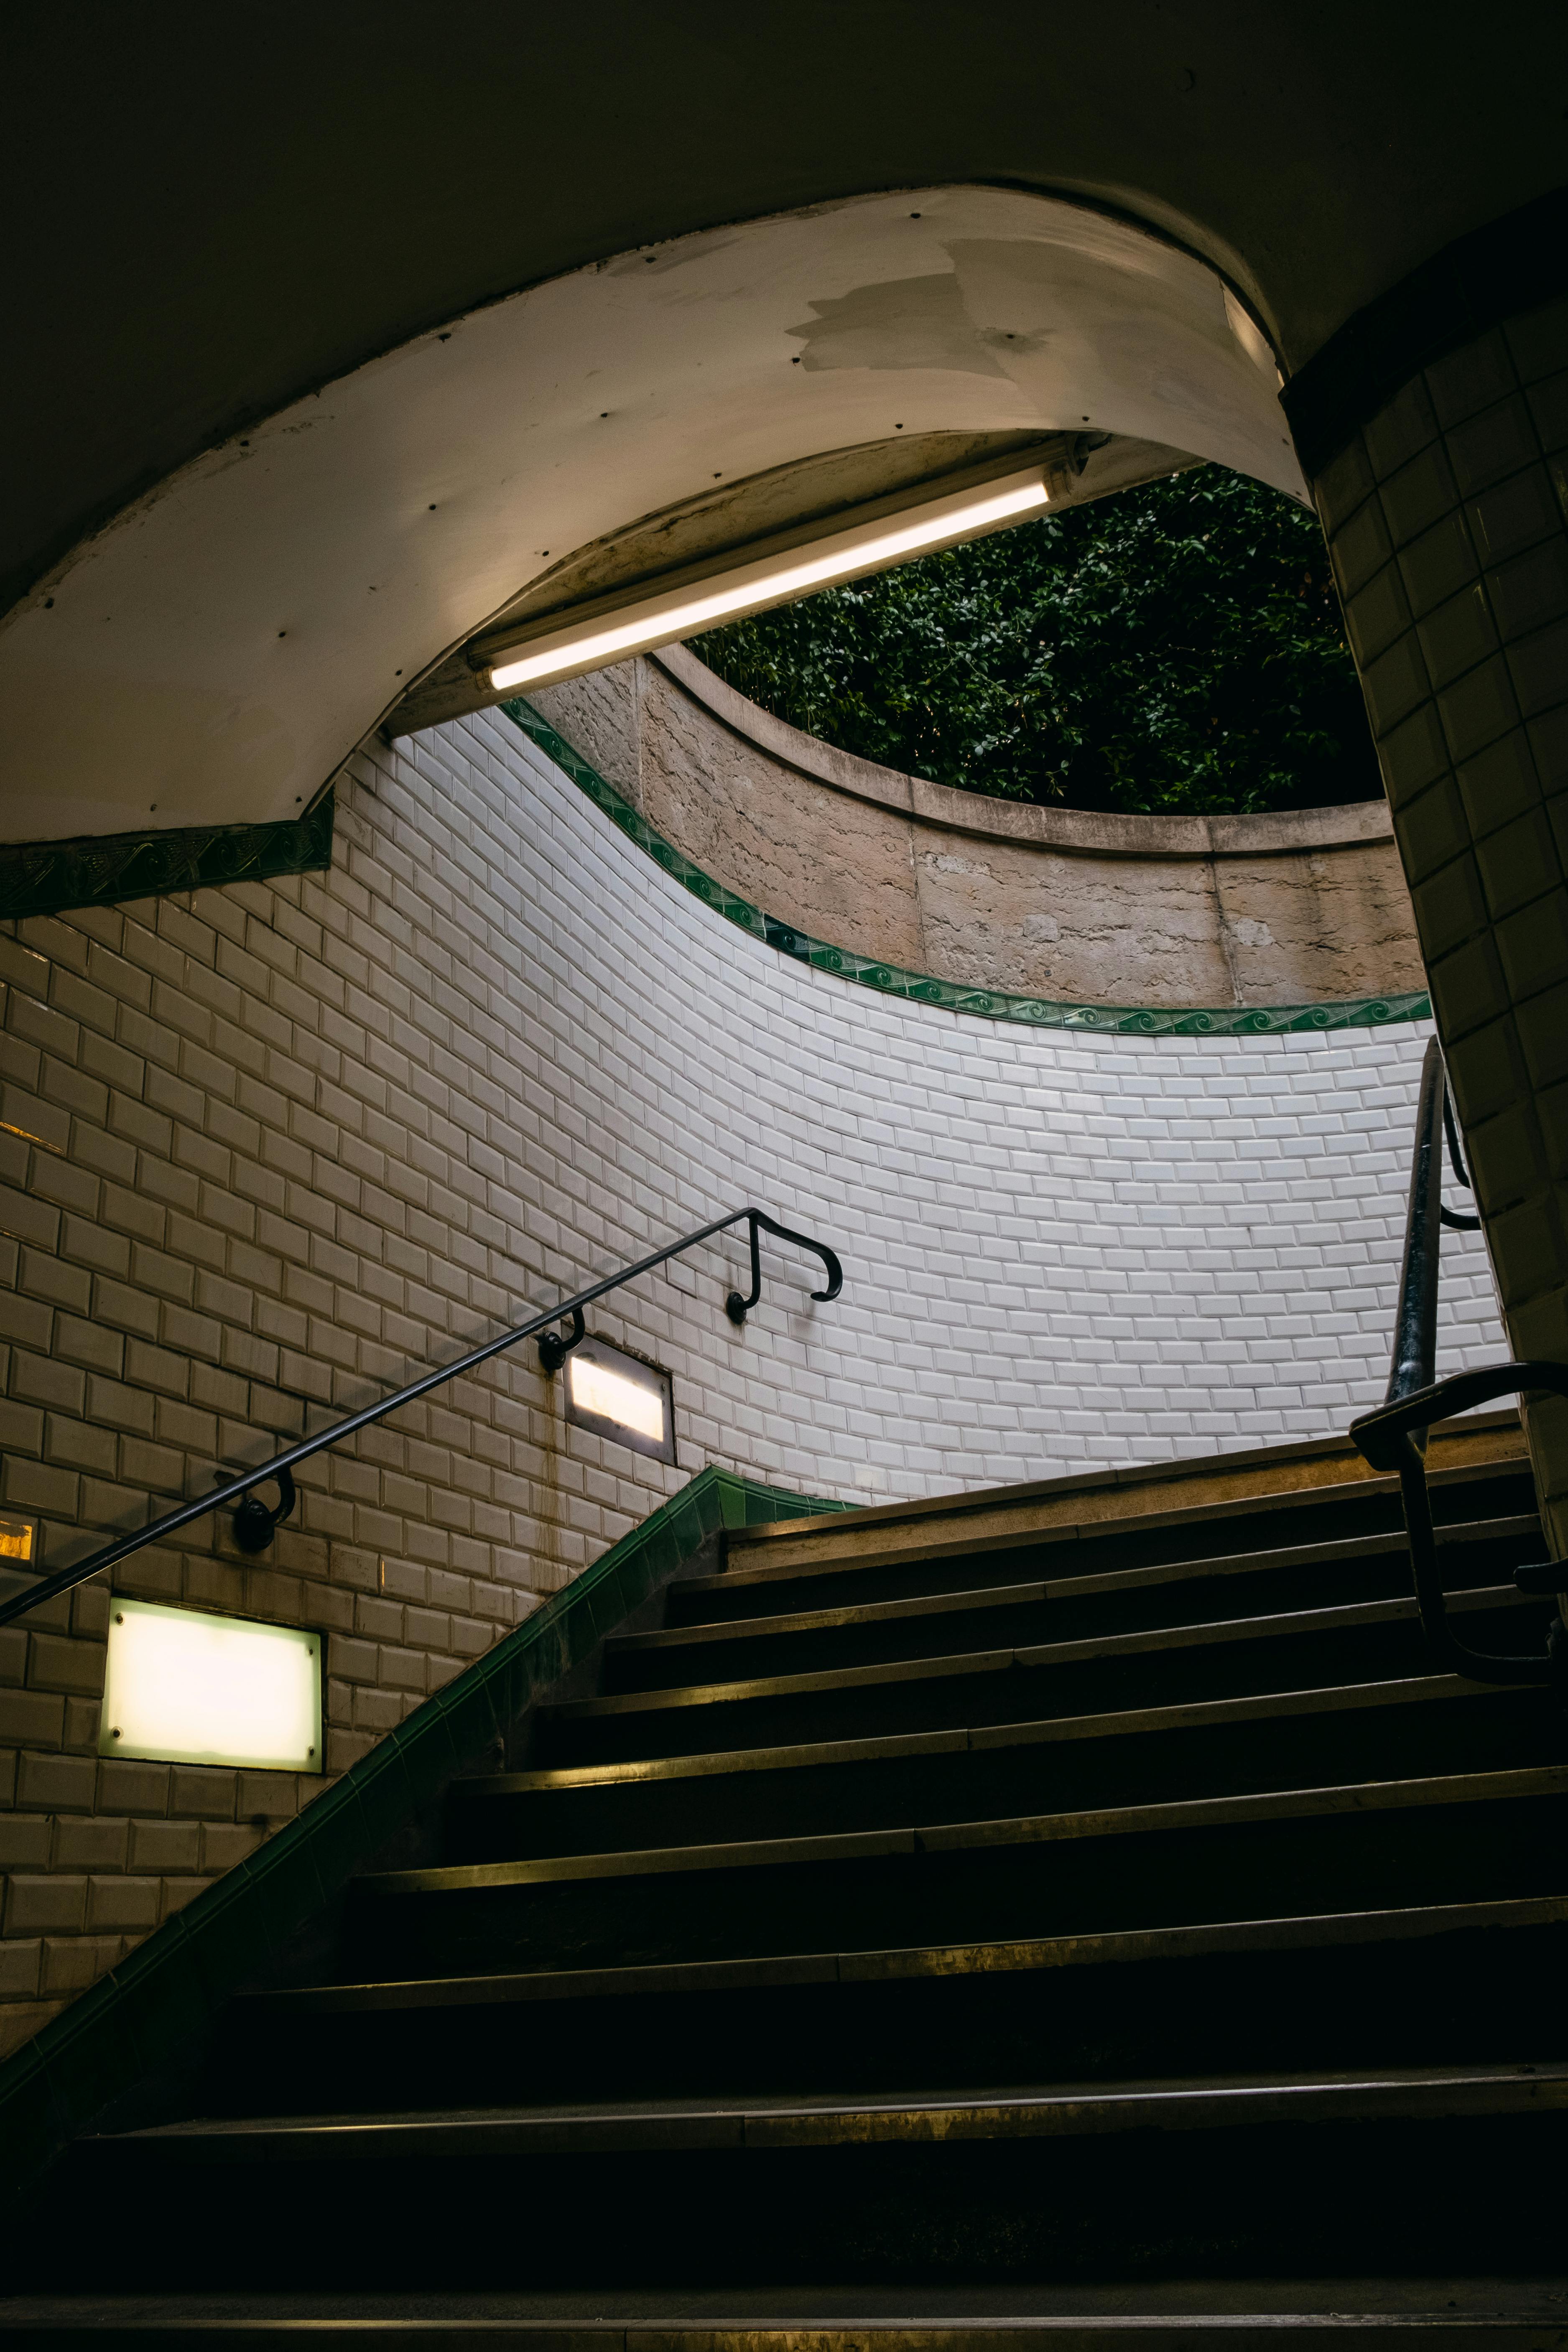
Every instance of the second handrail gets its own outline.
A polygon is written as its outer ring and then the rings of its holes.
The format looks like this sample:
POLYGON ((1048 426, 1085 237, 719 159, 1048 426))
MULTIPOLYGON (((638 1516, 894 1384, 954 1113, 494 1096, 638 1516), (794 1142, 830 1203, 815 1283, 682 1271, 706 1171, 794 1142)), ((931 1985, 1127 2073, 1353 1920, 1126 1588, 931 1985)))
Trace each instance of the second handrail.
MULTIPOLYGON (((1505 1394, 1536 1391, 1568 1397, 1568 1367, 1552 1362, 1504 1363, 1436 1381, 1435 1376, 1440 1238, 1442 1225, 1476 1231, 1481 1220, 1447 1210, 1440 1199, 1445 1132, 1458 1178, 1468 1186, 1438 1042, 1427 1044, 1421 1076, 1392 1360, 1384 1404, 1353 1421, 1349 1433, 1369 1465, 1399 1476, 1416 1601, 1423 1631, 1437 1664, 1469 1679, 1503 1684, 1543 1684, 1557 1680, 1563 1654, 1560 1619, 1548 1633, 1546 1655, 1487 1653, 1473 1649, 1456 1633, 1447 1612, 1424 1458, 1426 1433, 1433 1422, 1505 1394)), ((1527 1592, 1556 1591, 1568 1578, 1568 1569, 1550 1561, 1518 1570, 1515 1580, 1527 1592)))

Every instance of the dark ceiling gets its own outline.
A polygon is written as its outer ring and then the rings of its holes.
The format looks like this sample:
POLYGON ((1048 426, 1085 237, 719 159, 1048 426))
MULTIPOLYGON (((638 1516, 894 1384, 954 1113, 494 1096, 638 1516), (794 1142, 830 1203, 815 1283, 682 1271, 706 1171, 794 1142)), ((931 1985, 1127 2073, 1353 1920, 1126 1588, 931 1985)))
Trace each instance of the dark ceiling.
POLYGON ((643 242, 845 194, 947 181, 997 182, 1086 196, 1166 229, 1205 254, 1250 298, 1296 366, 1352 311, 1448 239, 1552 186, 1563 176, 1568 13, 1502 0, 1483 16, 1452 0, 1329 0, 1310 9, 1269 0, 1109 0, 1089 12, 1034 0, 737 0, 459 10, 398 0, 276 0, 263 11, 109 0, 12 0, 4 33, 12 352, 2 395, 12 490, 0 542, 3 605, 87 530, 211 441, 463 309, 643 242))

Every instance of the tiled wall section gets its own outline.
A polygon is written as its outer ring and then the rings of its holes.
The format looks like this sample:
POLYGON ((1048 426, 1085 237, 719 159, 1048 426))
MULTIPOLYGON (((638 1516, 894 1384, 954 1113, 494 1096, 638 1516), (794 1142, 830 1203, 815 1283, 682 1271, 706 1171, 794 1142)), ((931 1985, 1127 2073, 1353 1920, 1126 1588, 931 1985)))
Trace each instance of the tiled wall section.
MULTIPOLYGON (((1468 1141, 1514 1353, 1568 1360, 1568 300, 1557 300, 1480 338, 1410 383, 1316 484, 1376 736, 1453 1084, 1468 1141)), ((1532 1441, 1552 1492, 1568 1499, 1568 1408, 1532 1416, 1532 1441)))
MULTIPOLYGON (((342 792, 334 871, 25 927, 0 940, 5 1087, 0 1143, 3 1502, 42 1516, 52 1564, 155 1510, 578 1284, 749 1198, 833 1242, 847 1269, 842 1300, 814 1308, 811 1268, 770 1246, 763 1309, 737 1334, 721 1305, 739 1257, 710 1251, 595 1310, 591 1327, 660 1360, 675 1375, 681 1465, 673 1470, 566 1427, 530 1349, 311 1467, 273 1553, 247 1562, 211 1523, 123 1566, 119 1590, 320 1626, 328 1638, 331 1769, 341 1768, 705 1461, 751 1469, 803 1491, 870 1500, 1334 1429, 1382 1392, 1421 1034, 1411 1028, 1239 1040, 1048 1037, 875 997, 745 939, 656 868, 499 713, 363 760, 342 792)), ((321 1784, 96 1758, 108 1595, 90 1588, 0 1636, 4 2000, 16 2040, 321 1784)), ((1500 1344, 1481 1252, 1448 1241, 1444 1362, 1485 1359, 1500 1344)))

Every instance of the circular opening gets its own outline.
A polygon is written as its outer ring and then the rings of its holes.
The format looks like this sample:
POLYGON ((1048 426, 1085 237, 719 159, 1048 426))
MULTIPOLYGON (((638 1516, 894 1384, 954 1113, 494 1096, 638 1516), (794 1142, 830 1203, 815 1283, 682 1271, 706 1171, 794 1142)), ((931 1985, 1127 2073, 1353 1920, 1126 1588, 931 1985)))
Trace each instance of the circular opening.
POLYGON ((1134 814, 1247 814, 1365 801, 1382 795, 1376 759, 1318 520, 1289 498, 1248 478, 1206 464, 824 593, 692 639, 690 648, 737 690, 791 724, 879 764, 980 794, 1042 804, 1134 814))

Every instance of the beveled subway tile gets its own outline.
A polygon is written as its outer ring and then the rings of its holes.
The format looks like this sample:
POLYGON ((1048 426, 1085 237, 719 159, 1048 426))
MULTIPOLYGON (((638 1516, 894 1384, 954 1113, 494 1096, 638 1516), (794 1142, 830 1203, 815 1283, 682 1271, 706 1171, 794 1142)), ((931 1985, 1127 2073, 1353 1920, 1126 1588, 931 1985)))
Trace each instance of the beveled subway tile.
POLYGON ((1545 808, 1539 805, 1522 814, 1508 825, 1489 834, 1477 847, 1477 858, 1490 912, 1495 919, 1540 898, 1541 893, 1557 888, 1562 878, 1553 838, 1545 808))
POLYGON ((1418 916, 1423 951, 1428 961, 1450 953, 1488 924, 1488 905, 1476 856, 1467 851, 1442 863, 1429 877, 1416 885, 1413 894, 1418 916))
POLYGON ((1431 695, 1432 689, 1415 632, 1409 632, 1395 641, 1363 674, 1363 687, 1377 737, 1381 739, 1389 734, 1431 695))
MULTIPOLYGON (((1568 534, 1548 540, 1488 574, 1488 591, 1500 634, 1505 641, 1519 638, 1568 614, 1568 534)), ((1564 692, 1568 695, 1568 678, 1563 679, 1564 692)))
POLYGON ((1517 375, 1512 355, 1501 329, 1494 329, 1425 370, 1425 380, 1434 414, 1445 432, 1517 390, 1517 375))
POLYGON ((1484 587, 1477 579, 1431 613, 1417 626, 1416 633, 1432 686, 1439 692, 1498 650, 1499 637, 1484 587))
POLYGON ((1363 430, 1363 438, 1374 476, 1383 483, 1436 439, 1438 425, 1431 398, 1421 378, 1413 378, 1363 430))
POLYGON ((1378 742, 1379 759, 1391 804, 1399 811, 1447 772, 1450 764, 1448 749, 1435 702, 1428 699, 1378 742))
POLYGON ((1392 541, 1397 549, 1418 537, 1458 503, 1458 493, 1443 447, 1435 443, 1381 485, 1379 496, 1392 541))
POLYGON ((1563 618, 1510 645, 1506 657, 1520 706, 1527 718, 1534 718, 1561 705, 1568 695, 1568 618, 1563 618))
POLYGON ((1436 698, 1455 762, 1461 763, 1519 723, 1519 709, 1507 664, 1500 653, 1471 669, 1436 698))
POLYGON ((1343 606, 1347 629, 1358 667, 1363 671, 1410 625, 1411 616, 1398 565, 1387 563, 1343 606))
POLYGON ((1538 463, 1467 502, 1467 513, 1472 540, 1484 568, 1490 569, 1541 540, 1562 532, 1563 520, 1546 466, 1538 463))
POLYGON ((1330 541, 1331 558, 1342 595, 1347 598, 1356 593, 1391 558, 1393 544, 1380 501, 1371 497, 1332 535, 1330 541))
POLYGON ((1446 1039, 1458 1039, 1504 1016, 1511 1008, 1510 996, 1494 940, 1483 933, 1433 966, 1431 973, 1433 1001, 1441 1031, 1446 1039))
POLYGON ((1541 781, 1524 731, 1514 730, 1465 763, 1458 772, 1458 779, 1470 828, 1478 839, 1542 803, 1541 781))
POLYGON ((1454 429, 1445 437, 1449 461, 1462 494, 1468 498, 1539 460, 1540 451, 1530 408, 1522 394, 1515 394, 1454 429))
POLYGON ((1531 1080, 1537 1088, 1568 1078, 1568 982, 1552 988, 1519 1005, 1515 1011, 1515 1025, 1531 1080))
POLYGON ((1527 384, 1568 366, 1568 296, 1559 295, 1508 321, 1504 331, 1521 381, 1527 384))
POLYGON ((1568 446, 1568 368, 1531 387, 1526 395, 1538 436, 1544 452, 1549 455, 1568 446))
POLYGON ((1551 892, 1498 923, 1496 937, 1503 969, 1515 1000, 1521 1002, 1568 980, 1568 930, 1564 928, 1558 897, 1551 892))
POLYGON ((1312 486, 1320 514, 1329 536, 1342 530, 1350 519, 1372 494, 1375 481, 1362 437, 1356 434, 1316 478, 1312 486))
POLYGON ((1434 609, 1479 575, 1479 567, 1461 509, 1455 509, 1400 551, 1398 563, 1411 611, 1418 617, 1434 609))

